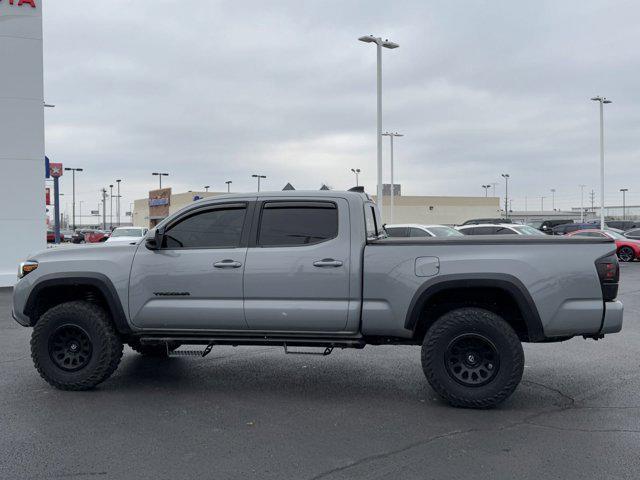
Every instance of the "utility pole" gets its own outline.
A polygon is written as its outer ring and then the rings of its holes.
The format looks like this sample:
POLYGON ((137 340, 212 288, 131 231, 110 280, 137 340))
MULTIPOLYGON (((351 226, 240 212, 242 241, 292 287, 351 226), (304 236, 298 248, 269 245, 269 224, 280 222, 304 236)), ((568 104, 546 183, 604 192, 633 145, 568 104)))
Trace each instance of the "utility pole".
POLYGON ((508 218, 508 181, 511 175, 507 174, 504 173, 500 175, 505 179, 505 218, 508 218))
POLYGON ((628 188, 623 188, 619 190, 622 192, 623 196, 622 210, 623 214, 623 221, 626 220, 626 211, 625 213, 626 207, 626 201, 625 195, 628 190, 628 188))
POLYGON ((581 223, 584 223, 584 205, 583 207, 584 199, 584 189, 586 185, 580 184, 582 185, 579 185, 581 192, 581 202, 580 206, 581 214, 581 223))

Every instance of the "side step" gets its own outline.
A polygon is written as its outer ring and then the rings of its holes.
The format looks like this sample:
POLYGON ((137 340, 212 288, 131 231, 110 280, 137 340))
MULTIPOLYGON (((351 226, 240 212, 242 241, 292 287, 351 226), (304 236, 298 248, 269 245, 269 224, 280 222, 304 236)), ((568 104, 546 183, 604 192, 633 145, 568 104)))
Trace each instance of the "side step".
POLYGON ((284 347, 284 353, 292 355, 314 355, 327 356, 331 354, 334 348, 335 347, 327 347, 322 351, 295 350, 290 350, 285 342, 284 347))
POLYGON ((167 353, 169 357, 204 357, 209 354, 213 347, 213 342, 207 345, 204 350, 182 350, 178 349, 171 351, 168 347, 168 342, 167 345, 167 353))

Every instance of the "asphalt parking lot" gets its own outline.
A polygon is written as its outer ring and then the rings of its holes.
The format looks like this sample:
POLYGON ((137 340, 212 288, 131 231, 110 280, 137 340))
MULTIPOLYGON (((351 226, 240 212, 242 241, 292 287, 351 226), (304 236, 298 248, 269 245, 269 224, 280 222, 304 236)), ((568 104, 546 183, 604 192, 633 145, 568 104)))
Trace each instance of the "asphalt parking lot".
POLYGON ((640 359, 640 264, 623 264, 620 297, 625 303, 624 331, 597 342, 574 339, 564 343, 527 345, 524 380, 514 395, 497 409, 486 411, 452 409, 437 398, 422 375, 417 347, 367 347, 362 351, 336 351, 329 357, 285 356, 279 347, 216 347, 207 358, 144 359, 127 348, 119 370, 96 390, 88 392, 62 392, 49 387, 33 368, 28 347, 31 330, 18 326, 10 317, 10 289, 0 289, 0 478, 145 479, 351 479, 400 478, 415 479, 638 478, 640 469, 640 359))

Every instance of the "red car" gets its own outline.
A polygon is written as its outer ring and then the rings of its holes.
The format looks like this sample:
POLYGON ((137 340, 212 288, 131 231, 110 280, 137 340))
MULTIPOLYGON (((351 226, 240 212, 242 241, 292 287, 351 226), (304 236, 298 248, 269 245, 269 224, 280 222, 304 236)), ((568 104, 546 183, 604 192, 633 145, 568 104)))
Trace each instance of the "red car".
MULTIPOLYGON (((50 230, 48 230, 46 234, 46 239, 47 243, 54 243, 55 241, 55 235, 54 231, 50 230)), ((60 242, 64 241, 64 236, 61 232, 60 235, 60 242)))
POLYGON ((611 238, 615 241, 618 259, 623 262, 630 262, 640 258, 640 241, 630 239, 616 232, 610 230, 586 229, 568 233, 564 236, 602 237, 606 237, 611 238))
POLYGON ((95 230, 90 232, 85 233, 85 243, 94 243, 105 242, 111 233, 99 230, 95 230))

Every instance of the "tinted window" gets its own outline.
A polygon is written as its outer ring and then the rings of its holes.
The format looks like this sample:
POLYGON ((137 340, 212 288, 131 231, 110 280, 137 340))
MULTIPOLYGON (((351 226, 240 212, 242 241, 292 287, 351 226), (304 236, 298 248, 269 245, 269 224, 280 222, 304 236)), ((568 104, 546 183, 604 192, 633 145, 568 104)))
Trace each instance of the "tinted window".
POLYGON ((503 235, 506 234, 518 234, 512 230, 508 228, 502 227, 500 227, 495 230, 496 235, 497 234, 503 235))
POLYGON ((464 235, 473 235, 477 227, 473 227, 469 228, 463 228, 458 231, 464 235))
POLYGON ((429 230, 434 236, 438 237, 442 237, 461 236, 462 233, 452 228, 444 226, 429 226, 429 230))
POLYGON ((389 237, 406 237, 408 236, 407 232, 407 228, 401 227, 385 227, 385 231, 386 231, 389 237))
POLYGON ((412 237, 431 237, 431 235, 423 230, 421 229, 411 227, 409 236, 412 237))
POLYGON ((265 246, 308 245, 328 240, 337 236, 338 230, 338 211, 335 205, 331 203, 315 203, 311 206, 305 206, 298 203, 287 204, 285 201, 278 203, 267 203, 263 209, 258 239, 258 245, 265 246))
POLYGON ((166 248, 200 248, 223 247, 234 247, 239 245, 246 210, 243 206, 238 208, 223 208, 206 211, 192 215, 167 229, 163 245, 166 248))
POLYGON ((597 232, 578 232, 573 236, 588 237, 603 237, 603 235, 597 232))
POLYGON ((370 205, 365 205, 365 224, 367 239, 375 239, 378 237, 377 228, 377 224, 375 214, 374 207, 370 205))
POLYGON ((481 226, 475 228, 474 235, 491 235, 495 233, 496 229, 495 227, 485 227, 481 226))

